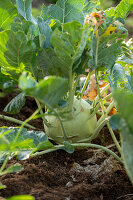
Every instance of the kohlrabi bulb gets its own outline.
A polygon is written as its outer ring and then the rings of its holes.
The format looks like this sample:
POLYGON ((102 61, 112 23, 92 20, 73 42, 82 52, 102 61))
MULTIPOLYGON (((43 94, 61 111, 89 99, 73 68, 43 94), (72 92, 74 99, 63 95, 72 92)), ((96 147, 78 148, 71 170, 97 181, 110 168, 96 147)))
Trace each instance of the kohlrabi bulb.
MULTIPOLYGON (((82 99, 78 100, 75 96, 73 106, 73 117, 74 118, 70 119, 67 116, 65 120, 63 117, 62 121, 64 128, 68 135, 72 137, 67 141, 71 141, 74 143, 80 142, 82 140, 89 138, 93 133, 95 129, 97 124, 97 119, 95 114, 92 118, 89 118, 90 114, 91 105, 84 100, 82 99)), ((61 125, 59 120, 58 117, 57 117, 53 115, 49 115, 45 117, 47 121, 50 125, 50 127, 47 127, 45 124, 45 131, 48 136, 58 144, 62 144, 67 139, 64 139, 61 125)))

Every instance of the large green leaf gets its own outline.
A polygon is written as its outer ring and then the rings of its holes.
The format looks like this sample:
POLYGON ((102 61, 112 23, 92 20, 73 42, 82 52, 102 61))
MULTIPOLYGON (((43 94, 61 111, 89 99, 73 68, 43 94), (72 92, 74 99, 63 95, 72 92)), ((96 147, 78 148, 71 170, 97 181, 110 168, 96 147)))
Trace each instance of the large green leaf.
POLYGON ((116 91, 113 93, 115 100, 116 100, 119 112, 119 117, 115 117, 116 119, 112 121, 113 122, 113 127, 118 128, 120 131, 121 135, 122 151, 122 155, 124 163, 124 165, 131 181, 133 184, 133 94, 126 91, 124 91, 118 90, 120 91, 116 91))
POLYGON ((128 81, 127 86, 128 84, 128 88, 131 93, 133 93, 133 72, 131 70, 130 74, 126 74, 126 77, 128 81))
POLYGON ((20 22, 16 22, 11 24, 11 30, 15 32, 23 32, 27 35, 30 31, 30 28, 34 26, 33 25, 31 21, 22 20, 24 21, 20 22))
POLYGON ((126 18, 130 11, 133 11, 133 1, 131 0, 121 0, 120 3, 115 7, 117 8, 111 7, 113 8, 108 9, 104 12, 107 14, 105 15, 112 18, 122 19, 121 20, 126 18))
POLYGON ((74 61, 75 62, 80 58, 85 48, 88 38, 89 38, 90 28, 87 24, 83 24, 85 25, 82 27, 81 26, 78 22, 74 21, 75 22, 69 23, 64 24, 64 29, 67 33, 68 34, 69 34, 70 41, 74 48, 74 55, 73 53, 72 58, 74 61))
MULTIPOLYGON (((106 29, 101 26, 99 29, 100 36, 98 38, 94 32, 94 35, 92 37, 91 58, 91 59, 89 63, 90 65, 93 69, 98 67, 103 69, 104 68, 108 68, 108 69, 112 68, 118 58, 122 53, 122 44, 123 40, 127 37, 127 30, 122 26, 110 24, 106 29)), ((107 22, 104 23, 108 23, 108 20, 107 22)), ((107 27, 107 24, 106 25, 107 27)))
POLYGON ((51 42, 50 42, 52 34, 52 31, 50 27, 47 23, 45 23, 41 17, 38 17, 37 20, 38 25, 39 29, 39 36, 40 42, 40 46, 45 48, 46 46, 46 48, 50 46, 51 46, 51 42))
POLYGON ((65 79, 60 77, 52 76, 45 77, 45 79, 40 81, 38 84, 35 83, 33 78, 30 75, 26 77, 25 74, 22 74, 20 77, 19 86, 21 89, 25 91, 27 95, 31 96, 37 99, 48 106, 53 106, 57 105, 60 99, 65 95, 68 90, 68 81, 65 79))
MULTIPOLYGON (((2 162, 5 158, 6 154, 11 153, 15 153, 15 155, 17 155, 20 160, 28 158, 31 153, 36 150, 42 150, 48 148, 48 144, 46 142, 46 148, 45 146, 45 142, 48 141, 48 137, 46 136, 44 132, 38 131, 27 131, 27 129, 23 128, 22 132, 19 135, 17 139, 16 141, 16 139, 17 133, 18 135, 19 128, 12 127, 6 128, 8 127, 1 127, 0 130, 0 161, 2 162), (3 153, 4 151, 4 155, 3 153)), ((50 148, 50 145, 49 146, 50 148)), ((13 157, 13 154, 12 155, 13 157)))
POLYGON ((21 93, 11 100, 4 109, 4 111, 8 113, 15 114, 19 113, 22 107, 24 106, 25 102, 25 93, 23 92, 21 93))
POLYGON ((116 115, 112 115, 109 121, 110 124, 113 130, 120 130, 121 128, 121 119, 119 114, 114 114, 116 115))
POLYGON ((23 71, 23 66, 22 68, 21 63, 25 64, 25 66, 29 67, 32 58, 33 52, 34 54, 35 46, 34 47, 33 43, 28 43, 28 41, 27 37, 23 32, 19 32, 15 33, 12 31, 9 30, 7 31, 0 32, 0 66, 1 66, 6 69, 8 69, 10 70, 8 71, 15 70, 20 73, 21 72, 23 71))
POLYGON ((65 95, 68 90, 68 81, 65 79, 60 77, 50 76, 52 77, 47 77, 43 80, 38 83, 31 94, 32 96, 36 98, 44 104, 48 106, 52 107, 56 106, 61 98, 65 95))
POLYGON ((127 124, 123 122, 122 124, 121 122, 121 135, 122 151, 123 159, 125 168, 130 179, 133 185, 133 132, 131 133, 127 125, 125 125, 127 124))
POLYGON ((133 94, 125 91, 116 91, 118 92, 114 92, 114 97, 116 100, 118 104, 118 109, 122 118, 124 118, 128 126, 132 133, 133 135, 133 94))
POLYGON ((57 5, 51 5, 47 8, 49 9, 45 9, 44 14, 44 16, 48 16, 46 18, 50 17, 52 19, 58 20, 62 23, 71 22, 74 20, 78 21, 83 24, 84 20, 83 8, 84 6, 84 0, 58 0, 56 4, 57 5))
POLYGON ((31 91, 32 93, 32 91, 35 87, 37 83, 33 77, 32 78, 31 74, 24 73, 20 76, 19 81, 19 87, 27 93, 30 94, 31 91))
POLYGON ((122 66, 118 63, 116 63, 113 67, 113 68, 110 75, 110 79, 111 87, 114 88, 120 88, 124 87, 124 84, 127 83, 127 80, 125 71, 122 66))
MULTIPOLYGON (((116 89, 121 88, 129 90, 132 94, 133 92, 133 81, 132 72, 130 73, 125 71, 123 66, 121 64, 117 63, 116 63, 113 67, 110 74, 109 78, 110 84, 113 89, 116 89)), ((124 65, 125 67, 125 64, 124 65)))
POLYGON ((10 0, 0 0, 0 29, 4 29, 2 30, 8 29, 10 28, 10 24, 14 22, 14 17, 18 16, 17 15, 17 10, 15 6, 14 6, 10 0))
POLYGON ((32 13, 32 0, 16 0, 17 4, 18 11, 25 19, 30 21, 34 23, 35 24, 36 24, 36 20, 33 18, 32 13))
MULTIPOLYGON (((63 77, 68 77, 69 75, 69 71, 71 64, 71 59, 68 55, 68 58, 67 55, 66 55, 63 60, 61 56, 60 58, 59 55, 58 56, 53 48, 48 48, 50 49, 45 49, 45 50, 43 49, 39 51, 37 59, 38 61, 38 65, 40 69, 41 70, 42 70, 44 75, 46 76, 47 75, 55 75, 63 77)), ((63 49, 62 51, 64 52, 65 50, 63 49)))
POLYGON ((63 33, 57 29, 53 32, 53 34, 51 40, 51 42, 54 48, 54 51, 57 57, 59 57, 56 59, 60 58, 61 61, 64 61, 65 66, 58 66, 64 68, 64 70, 67 70, 68 74, 71 67, 72 59, 71 55, 74 55, 74 47, 71 42, 69 38, 69 35, 67 33, 63 33))
POLYGON ((118 5, 115 10, 115 17, 118 18, 124 18, 125 19, 130 11, 133 11, 133 1, 131 0, 122 0, 118 5))
POLYGON ((85 48, 89 35, 89 26, 86 25, 82 26, 79 22, 75 21, 67 23, 65 23, 63 27, 64 31, 64 32, 61 31, 57 29, 56 28, 52 35, 51 40, 52 46, 55 48, 50 48, 45 50, 41 50, 38 55, 38 62, 40 66, 45 72, 45 74, 50 75, 56 75, 61 76, 68 77, 70 71, 73 67, 73 71, 77 69, 79 66, 81 57, 85 48), (77 62, 78 60, 78 65, 73 65, 77 62))

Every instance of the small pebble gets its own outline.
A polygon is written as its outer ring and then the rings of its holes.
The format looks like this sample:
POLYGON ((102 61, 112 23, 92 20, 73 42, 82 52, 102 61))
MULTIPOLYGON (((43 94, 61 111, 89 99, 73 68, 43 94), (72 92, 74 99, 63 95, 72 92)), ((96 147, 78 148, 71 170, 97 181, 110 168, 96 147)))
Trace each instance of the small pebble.
POLYGON ((68 187, 72 187, 73 185, 74 184, 70 181, 65 185, 68 187))

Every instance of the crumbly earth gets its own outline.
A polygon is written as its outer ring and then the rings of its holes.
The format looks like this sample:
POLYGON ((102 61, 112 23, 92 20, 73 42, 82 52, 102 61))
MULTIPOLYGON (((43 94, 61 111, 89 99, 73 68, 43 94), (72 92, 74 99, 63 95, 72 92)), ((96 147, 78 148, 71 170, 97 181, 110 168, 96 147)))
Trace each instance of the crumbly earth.
MULTIPOLYGON (((122 166, 113 158, 111 156, 109 157, 100 151, 96 151, 80 150, 70 155, 62 151, 52 153, 24 161, 19 162, 24 166, 24 170, 19 173, 15 174, 5 175, 1 178, 2 183, 8 187, 0 192, 0 196, 5 197, 9 197, 13 195, 28 194, 33 195, 36 200, 101 200, 129 200, 133 199, 133 188, 122 166)), ((17 163, 13 160, 10 164, 17 163)))
MULTIPOLYGON (((9 166, 18 162, 22 164, 24 168, 21 172, 14 174, 9 174, 2 176, 0 181, 8 187, 0 191, 0 197, 9 197, 14 195, 29 194, 34 196, 36 200, 133 200, 133 187, 130 182, 122 165, 112 157, 100 150, 88 149, 75 151, 73 154, 69 154, 63 151, 58 151, 23 161, 18 161, 14 159, 8 162, 8 166, 9 166)), ((31 98, 27 98, 26 103, 19 114, 13 116, 19 119, 24 120, 28 117, 35 111, 37 107, 35 101, 31 98)), ((107 128, 105 128, 101 133, 100 139, 93 141, 100 144, 109 145, 113 143, 109 135, 107 128)), ((0 99, 0 114, 7 114, 2 111, 5 106, 16 94, 12 94, 8 96, 0 99)), ((43 130, 42 119, 36 119, 31 124, 38 128, 36 130, 43 130)), ((0 120, 0 126, 18 126, 15 124, 11 123, 4 120, 0 120)), ((117 153, 116 149, 113 147, 112 149, 117 153)))

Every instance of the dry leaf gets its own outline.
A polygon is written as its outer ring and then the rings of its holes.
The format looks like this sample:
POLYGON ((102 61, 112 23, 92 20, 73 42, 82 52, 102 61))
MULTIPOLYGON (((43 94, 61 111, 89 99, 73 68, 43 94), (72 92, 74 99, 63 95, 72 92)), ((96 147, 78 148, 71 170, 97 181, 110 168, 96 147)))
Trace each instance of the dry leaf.
POLYGON ((111 108, 113 109, 109 112, 109 116, 114 115, 117 113, 116 109, 115 108, 111 108))

